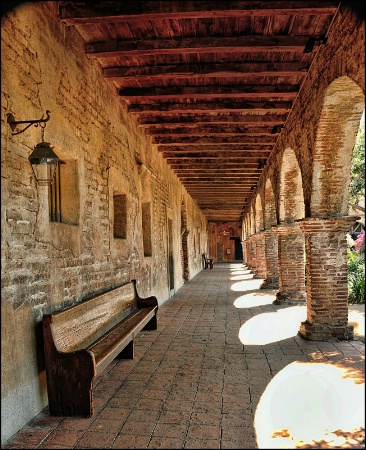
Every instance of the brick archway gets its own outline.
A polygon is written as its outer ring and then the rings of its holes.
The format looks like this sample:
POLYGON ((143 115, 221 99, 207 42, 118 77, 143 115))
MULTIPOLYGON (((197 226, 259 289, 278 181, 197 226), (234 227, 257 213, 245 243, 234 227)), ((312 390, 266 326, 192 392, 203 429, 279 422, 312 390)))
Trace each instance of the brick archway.
POLYGON ((311 217, 330 217, 347 215, 348 209, 348 189, 350 181, 351 171, 352 155, 356 137, 364 107, 364 95, 360 87, 348 77, 341 77, 331 83, 326 92, 323 106, 316 135, 316 139, 314 148, 312 189, 311 202, 311 217))
POLYGON ((281 171, 280 194, 280 203, 279 208, 280 222, 292 222, 305 216, 305 211, 303 191, 301 172, 295 153, 290 147, 284 151, 282 159, 281 171))
POLYGON ((259 232, 264 229, 264 218, 263 211, 262 202, 260 194, 257 194, 256 198, 255 207, 255 232, 259 232))
POLYGON ((277 218, 275 198, 271 181, 268 177, 265 186, 264 198, 265 200, 264 204, 265 224, 265 229, 269 229, 277 224, 277 218))

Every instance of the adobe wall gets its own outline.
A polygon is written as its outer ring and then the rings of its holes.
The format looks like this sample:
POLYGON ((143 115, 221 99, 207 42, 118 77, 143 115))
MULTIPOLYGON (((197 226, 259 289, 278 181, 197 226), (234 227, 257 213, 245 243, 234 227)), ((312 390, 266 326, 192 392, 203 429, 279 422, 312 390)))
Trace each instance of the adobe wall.
POLYGON ((193 277, 203 268, 199 251, 207 245, 206 219, 173 173, 132 118, 127 116, 127 107, 118 99, 113 85, 107 85, 96 62, 86 57, 82 40, 72 27, 66 28, 57 19, 57 6, 52 2, 31 2, 8 14, 2 21, 2 56, 1 60, 2 82, 1 112, 2 156, 1 213, 2 273, 1 330, 2 352, 2 443, 44 408, 47 404, 41 323, 43 314, 78 302, 135 278, 141 296, 156 295, 161 304, 183 285, 183 270, 181 246, 181 206, 184 199, 187 230, 191 231, 188 237, 189 254, 187 263, 189 278, 193 277), (7 121, 7 113, 12 112, 17 120, 40 119, 48 109, 51 117, 46 126, 44 139, 52 145, 57 155, 63 160, 76 162, 78 186, 74 196, 78 196, 77 224, 49 222, 48 188, 36 185, 28 158, 35 145, 41 141, 41 128, 33 126, 14 137, 7 121), (113 197, 115 193, 127 194, 127 235, 125 239, 114 239, 113 234, 113 197), (151 256, 143 256, 142 203, 151 203, 151 256), (173 255, 174 286, 168 285, 168 253, 173 255), (171 223, 172 248, 168 249, 167 223, 171 223))

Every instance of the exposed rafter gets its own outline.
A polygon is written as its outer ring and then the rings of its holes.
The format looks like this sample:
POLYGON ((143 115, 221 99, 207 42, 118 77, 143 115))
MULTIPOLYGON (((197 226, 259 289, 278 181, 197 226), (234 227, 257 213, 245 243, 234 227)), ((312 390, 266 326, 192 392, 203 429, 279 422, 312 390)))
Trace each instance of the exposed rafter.
MULTIPOLYGON (((111 85, 130 116, 138 125, 210 220, 215 221, 240 220, 267 165, 267 161, 281 136, 286 132, 286 123, 314 58, 322 45, 326 45, 326 35, 340 1, 240 1, 223 0, 193 1, 104 1, 59 1, 59 16, 66 26, 74 26, 85 41, 85 53, 99 63, 105 82, 111 85), (310 42, 314 44, 309 52, 303 52, 310 42)), ((146 156, 143 148, 139 157, 143 160, 146 156)))

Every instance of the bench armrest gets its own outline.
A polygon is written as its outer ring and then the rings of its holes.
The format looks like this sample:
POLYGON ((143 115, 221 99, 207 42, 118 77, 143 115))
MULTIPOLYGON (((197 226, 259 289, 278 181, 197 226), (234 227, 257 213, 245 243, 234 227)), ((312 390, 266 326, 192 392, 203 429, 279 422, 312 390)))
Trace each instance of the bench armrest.
POLYGON ((156 306, 158 309, 158 301, 156 297, 157 296, 151 296, 144 298, 140 298, 140 296, 137 300, 137 304, 139 308, 143 307, 147 307, 156 306))

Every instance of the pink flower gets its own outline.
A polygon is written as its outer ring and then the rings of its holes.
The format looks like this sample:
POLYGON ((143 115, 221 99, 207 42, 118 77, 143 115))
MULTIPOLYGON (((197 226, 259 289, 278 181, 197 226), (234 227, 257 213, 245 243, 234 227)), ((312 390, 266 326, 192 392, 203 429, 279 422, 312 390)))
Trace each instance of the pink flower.
POLYGON ((364 251, 365 247, 365 234, 364 232, 360 234, 359 234, 355 242, 354 247, 355 251, 359 252, 360 253, 364 251))

